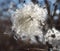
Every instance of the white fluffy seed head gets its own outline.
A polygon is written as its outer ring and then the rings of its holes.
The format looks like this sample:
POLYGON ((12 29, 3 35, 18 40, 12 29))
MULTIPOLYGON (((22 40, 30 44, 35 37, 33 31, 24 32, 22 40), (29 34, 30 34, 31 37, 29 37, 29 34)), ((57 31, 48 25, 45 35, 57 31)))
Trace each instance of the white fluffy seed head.
POLYGON ((53 45, 51 46, 56 46, 56 45, 60 46, 59 44, 60 42, 59 43, 60 39, 60 32, 53 27, 52 30, 50 28, 45 36, 45 41, 47 41, 51 44, 53 45), (55 35, 55 37, 54 38, 50 35, 55 35))
POLYGON ((30 39, 32 39, 33 42, 34 37, 33 39, 31 38, 37 35, 40 36, 38 35, 43 34, 42 30, 38 28, 41 27, 40 22, 39 22, 40 20, 42 24, 46 19, 47 18, 46 15, 47 17, 47 12, 46 8, 44 9, 38 6, 37 3, 35 6, 32 2, 31 4, 25 5, 24 6, 22 9, 17 9, 15 13, 16 14, 13 14, 11 18, 13 26, 12 24, 12 31, 13 29, 16 33, 17 34, 18 34, 21 38, 23 34, 26 35, 26 39, 25 38, 22 40, 30 39))

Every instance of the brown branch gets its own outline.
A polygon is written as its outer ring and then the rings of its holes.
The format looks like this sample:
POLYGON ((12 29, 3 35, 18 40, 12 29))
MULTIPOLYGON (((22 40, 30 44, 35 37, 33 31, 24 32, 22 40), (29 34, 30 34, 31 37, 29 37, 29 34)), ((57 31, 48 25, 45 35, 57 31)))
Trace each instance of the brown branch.
POLYGON ((58 1, 57 2, 56 0, 54 9, 53 18, 56 14, 57 6, 58 1))
POLYGON ((31 0, 34 4, 38 3, 38 0, 31 0))
POLYGON ((48 13, 49 17, 50 15, 50 6, 48 0, 44 0, 44 2, 45 2, 48 13))

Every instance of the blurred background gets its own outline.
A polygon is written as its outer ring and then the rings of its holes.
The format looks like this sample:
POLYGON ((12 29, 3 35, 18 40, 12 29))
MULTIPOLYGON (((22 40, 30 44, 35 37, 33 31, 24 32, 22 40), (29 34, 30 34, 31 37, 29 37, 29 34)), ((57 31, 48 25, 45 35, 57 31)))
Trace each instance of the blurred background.
MULTIPOLYGON (((16 9, 19 9, 24 7, 23 4, 25 3, 25 4, 29 4, 31 2, 31 0, 0 0, 0 51, 35 51, 35 50, 37 51, 48 51, 43 49, 47 49, 47 46, 42 44, 39 45, 37 44, 37 45, 34 44, 34 45, 28 45, 29 43, 25 44, 20 41, 20 39, 16 41, 13 37, 13 35, 10 34, 14 34, 14 32, 11 31, 11 25, 12 25, 11 21, 10 21, 10 18, 12 14, 14 14, 15 11, 16 11, 16 9), (38 50, 36 50, 36 48, 33 48, 33 47, 39 47, 37 48, 38 50), (38 48, 43 48, 40 50, 38 48), (22 43, 23 45, 19 44, 22 43), (30 50, 28 49, 31 48, 30 50), (9 35, 11 35, 10 37, 9 35), (31 47, 32 47, 32 48, 31 47), (33 48, 33 49, 32 49, 33 48), (27 50, 26 50, 27 49, 27 50), (35 50, 34 49, 35 49, 35 50)), ((44 8, 47 7, 48 15, 53 18, 53 24, 55 24, 55 25, 57 24, 57 25, 59 25, 58 27, 56 26, 56 27, 60 29, 59 27, 60 27, 60 21, 59 20, 60 20, 60 0, 32 0, 32 2, 36 4, 37 3, 39 6, 44 8), (46 3, 50 5, 47 5, 47 6, 45 5, 46 3), (48 3, 46 1, 48 1, 48 3), (47 6, 49 6, 48 8, 47 6)))
MULTIPOLYGON (((29 4, 31 1, 32 0, 0 0, 0 19, 7 19, 12 16, 10 15, 12 14, 16 11, 15 10, 23 7, 23 3, 29 4)), ((48 1, 50 5, 50 9, 53 14, 54 4, 56 1, 57 0, 48 0, 48 1)), ((39 5, 41 5, 41 7, 45 7, 45 5, 44 0, 37 0, 39 5)), ((60 9, 59 3, 58 5, 58 9, 60 9)))

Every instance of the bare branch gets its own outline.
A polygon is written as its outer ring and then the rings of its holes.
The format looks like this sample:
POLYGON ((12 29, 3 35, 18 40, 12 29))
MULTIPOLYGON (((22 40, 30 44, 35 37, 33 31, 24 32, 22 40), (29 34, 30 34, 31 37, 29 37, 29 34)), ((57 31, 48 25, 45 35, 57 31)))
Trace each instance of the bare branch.
POLYGON ((31 0, 34 4, 38 3, 38 0, 31 0))
POLYGON ((56 14, 57 6, 58 1, 56 1, 54 9, 53 18, 56 14))
POLYGON ((50 6, 48 0, 44 0, 45 2, 48 13, 49 17, 50 15, 50 6))

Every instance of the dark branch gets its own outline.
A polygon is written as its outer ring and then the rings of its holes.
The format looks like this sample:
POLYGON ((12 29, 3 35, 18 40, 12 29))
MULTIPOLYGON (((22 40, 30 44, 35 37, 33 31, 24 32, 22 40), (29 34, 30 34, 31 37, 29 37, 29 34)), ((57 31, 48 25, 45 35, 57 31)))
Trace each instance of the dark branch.
POLYGON ((48 13, 49 17, 50 15, 50 6, 48 0, 44 0, 44 2, 45 2, 48 13))
POLYGON ((58 1, 57 0, 55 4, 54 7, 55 5, 54 9, 53 18, 56 14, 57 6, 58 1))
POLYGON ((38 0, 31 0, 34 4, 38 3, 38 0))

